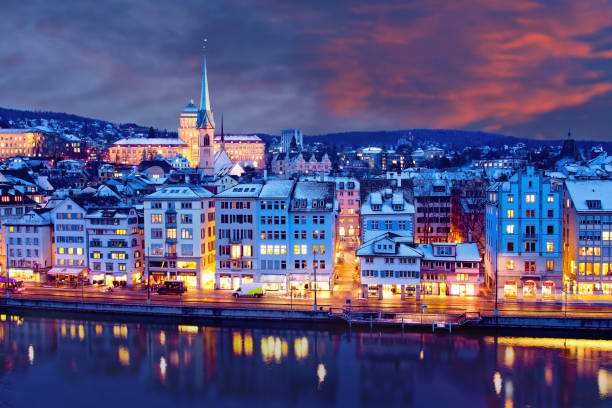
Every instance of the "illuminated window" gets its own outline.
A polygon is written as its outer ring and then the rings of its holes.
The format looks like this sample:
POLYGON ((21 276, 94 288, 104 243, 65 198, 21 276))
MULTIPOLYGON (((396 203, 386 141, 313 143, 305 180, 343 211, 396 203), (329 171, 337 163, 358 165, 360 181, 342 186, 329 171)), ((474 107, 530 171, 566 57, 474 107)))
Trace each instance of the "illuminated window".
POLYGON ((528 203, 535 203, 535 194, 526 194, 525 197, 525 202, 528 203))
POLYGON ((512 203, 514 202, 514 198, 513 195, 508 195, 507 197, 507 201, 508 203, 512 203))
POLYGON ((547 200, 549 203, 553 203, 554 201, 554 195, 548 195, 547 200))
POLYGON ((554 269, 554 261, 550 260, 549 259, 546 263, 546 267, 547 271, 553 271, 554 269))
POLYGON ((162 215, 160 214, 152 214, 151 217, 151 222, 154 223, 162 223, 162 215))
POLYGON ((119 235, 125 235, 127 234, 127 230, 123 229, 118 229, 117 231, 116 229, 116 234, 119 235))
POLYGON ((547 241, 546 246, 546 251, 549 252, 554 252, 554 242, 550 241, 547 241))
POLYGON ((515 226, 514 224, 508 224, 506 227, 506 233, 510 234, 514 234, 515 226))
POLYGON ((507 269, 510 270, 514 270, 514 261, 512 260, 508 260, 507 263, 507 269))
POLYGON ((247 257, 251 257, 252 255, 252 246, 248 245, 244 245, 242 248, 243 256, 247 257))
POLYGON ((507 218, 514 218, 514 210, 512 209, 508 209, 507 212, 507 218))
POLYGON ((167 229, 166 230, 166 238, 171 239, 176 239, 177 233, 176 228, 169 228, 167 229))
POLYGON ((300 254, 300 245, 294 245, 294 254, 300 254))
POLYGON ((232 245, 231 250, 231 257, 235 259, 238 258, 240 258, 241 254, 241 246, 239 245, 232 245))
POLYGON ((193 238, 192 229, 190 228, 185 228, 181 229, 181 238, 184 239, 191 239, 193 238))
POLYGON ((603 231, 602 234, 602 240, 610 240, 611 236, 611 235, 610 231, 603 231))
POLYGON ((260 254, 265 255, 267 252, 267 246, 265 245, 260 245, 260 254))

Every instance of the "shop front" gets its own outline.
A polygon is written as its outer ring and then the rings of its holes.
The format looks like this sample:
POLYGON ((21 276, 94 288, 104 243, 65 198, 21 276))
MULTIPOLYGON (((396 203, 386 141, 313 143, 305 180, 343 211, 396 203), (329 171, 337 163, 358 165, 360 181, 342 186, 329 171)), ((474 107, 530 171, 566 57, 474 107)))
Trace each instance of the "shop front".
POLYGON ((9 277, 19 281, 41 283, 41 273, 31 268, 9 268, 9 277))
POLYGON ((451 286, 451 295, 456 296, 474 296, 475 294, 475 284, 469 283, 453 283, 451 286))
POLYGON ((80 280, 87 277, 87 269, 82 267, 55 267, 50 269, 47 273, 47 275, 52 282, 59 286, 66 285, 77 285, 80 280))
POLYGON ((555 293, 555 286, 554 282, 549 280, 550 281, 544 281, 542 284, 542 297, 545 298, 550 298, 554 297, 555 293))
POLYGON ((517 283, 515 280, 506 280, 504 286, 504 297, 509 298, 516 298, 518 294, 518 290, 517 283))
MULTIPOLYGON (((289 276, 277 274, 261 274, 260 278, 262 283, 263 288, 267 291, 278 291, 286 289, 286 279, 290 279, 291 274, 289 276)), ((298 283, 294 282, 292 283, 295 285, 298 283)))
POLYGON ((176 280, 183 281, 185 285, 188 289, 193 289, 198 287, 197 276, 196 272, 191 272, 179 271, 181 272, 177 272, 176 280))
POLYGON ((447 282, 423 282, 421 286, 422 286, 422 291, 423 295, 447 296, 447 282))
POLYGON ((525 280, 523 284, 523 298, 536 298, 537 296, 537 285, 535 281, 531 280, 525 280))

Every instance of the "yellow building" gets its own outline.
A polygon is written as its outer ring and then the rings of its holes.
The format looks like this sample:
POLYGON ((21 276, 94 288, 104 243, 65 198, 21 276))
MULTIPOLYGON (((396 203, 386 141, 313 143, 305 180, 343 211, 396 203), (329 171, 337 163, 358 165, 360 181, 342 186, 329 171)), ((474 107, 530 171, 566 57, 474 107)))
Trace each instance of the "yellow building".
POLYGON ((39 131, 35 129, 0 129, 0 159, 4 159, 16 156, 28 156, 32 157, 36 155, 39 144, 42 140, 43 134, 39 131))
POLYGON ((109 161, 117 163, 135 165, 146 159, 151 159, 158 154, 169 159, 179 154, 188 160, 192 167, 203 170, 205 175, 214 175, 214 121, 210 106, 206 68, 206 61, 204 56, 200 109, 196 107, 192 100, 185 108, 179 116, 178 138, 132 138, 122 139, 114 143, 109 149, 109 161))
POLYGON ((180 139, 174 138, 129 138, 125 139, 121 139, 114 143, 109 149, 109 162, 133 165, 138 165, 141 161, 151 159, 157 155, 169 158, 180 154, 189 159, 190 150, 189 146, 180 139))
POLYGON ((256 135, 224 135, 222 140, 222 136, 218 135, 215 138, 214 149, 215 153, 220 150, 221 143, 232 162, 240 164, 241 167, 251 166, 257 169, 265 169, 265 142, 256 135))

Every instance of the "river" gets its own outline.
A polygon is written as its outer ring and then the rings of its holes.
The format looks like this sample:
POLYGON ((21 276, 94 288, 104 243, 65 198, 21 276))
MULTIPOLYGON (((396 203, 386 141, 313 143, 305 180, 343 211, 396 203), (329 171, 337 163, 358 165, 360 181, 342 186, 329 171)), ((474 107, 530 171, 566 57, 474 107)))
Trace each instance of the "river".
POLYGON ((599 340, 418 333, 385 333, 190 326, 0 315, 0 407, 183 407, 311 407, 315 406, 358 407, 420 406, 485 407, 557 407, 561 406, 602 407, 612 405, 612 341, 599 340))

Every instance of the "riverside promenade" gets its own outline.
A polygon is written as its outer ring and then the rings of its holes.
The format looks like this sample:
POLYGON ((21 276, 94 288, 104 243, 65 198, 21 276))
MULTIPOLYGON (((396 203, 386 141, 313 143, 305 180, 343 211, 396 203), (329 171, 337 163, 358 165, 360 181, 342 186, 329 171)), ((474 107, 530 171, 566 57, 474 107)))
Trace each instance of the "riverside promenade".
POLYGON ((38 314, 53 313, 82 314, 108 318, 139 318, 197 324, 220 324, 267 323, 286 325, 304 325, 316 327, 334 326, 360 329, 409 330, 420 330, 445 331, 450 333, 454 330, 487 329, 566 330, 581 332, 592 332, 605 337, 612 337, 612 312, 609 317, 582 315, 566 316, 562 314, 541 316, 533 315, 512 315, 506 314, 497 317, 490 313, 473 312, 453 313, 419 313, 366 310, 353 311, 346 308, 322 307, 318 310, 293 310, 274 307, 242 307, 169 304, 147 304, 124 302, 108 302, 89 300, 34 299, 25 297, 0 298, 0 310, 4 313, 17 313, 25 311, 32 311, 38 314))

